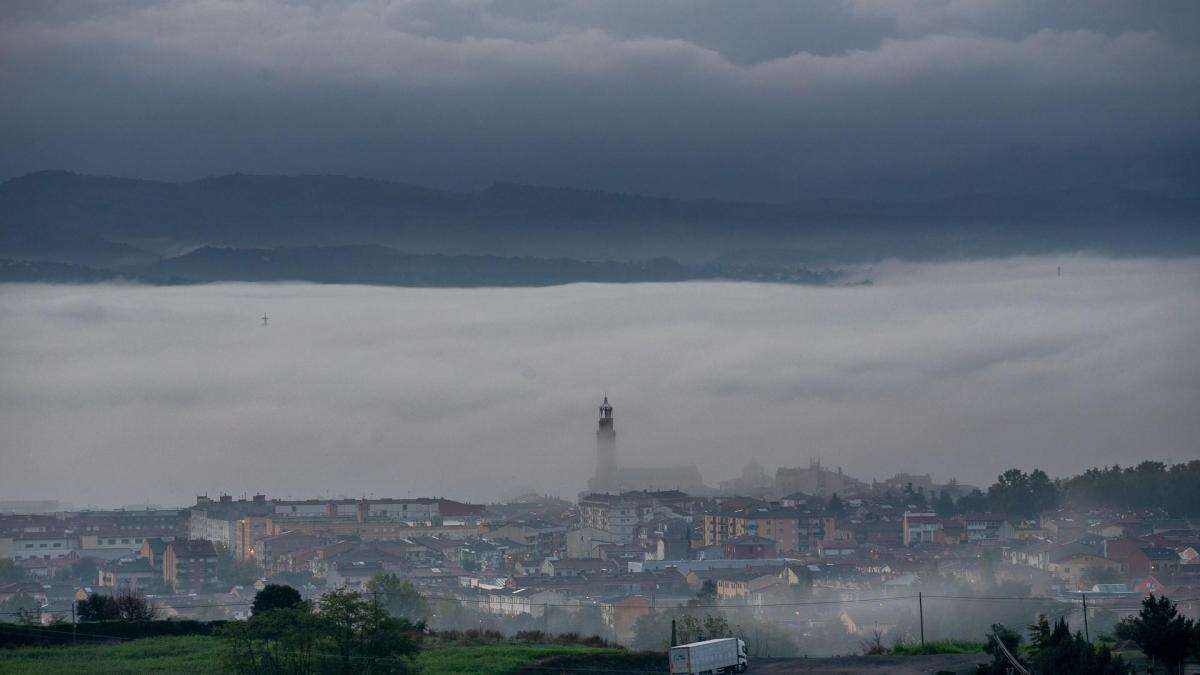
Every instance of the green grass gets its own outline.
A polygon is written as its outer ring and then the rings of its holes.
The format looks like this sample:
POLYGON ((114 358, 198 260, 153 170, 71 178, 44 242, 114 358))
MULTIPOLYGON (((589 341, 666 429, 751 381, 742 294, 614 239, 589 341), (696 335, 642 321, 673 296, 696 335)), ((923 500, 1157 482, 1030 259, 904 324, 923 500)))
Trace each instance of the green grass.
POLYGON ((445 675, 463 673, 476 673, 480 675, 503 675, 547 657, 563 655, 619 653, 623 650, 615 648, 600 648, 577 646, 555 646, 496 644, 475 646, 447 646, 423 651, 416 660, 423 674, 430 675, 445 675))
POLYGON ((965 654, 983 652, 984 643, 968 640, 937 640, 935 641, 928 641, 923 645, 919 643, 897 643, 891 650, 892 655, 907 656, 943 654, 965 654))
MULTIPOLYGON (((0 674, 87 673, 115 674, 172 673, 220 673, 221 640, 207 636, 146 638, 114 645, 97 645, 0 649, 0 674)), ((418 656, 417 663, 422 673, 437 675, 456 673, 478 673, 482 675, 503 675, 547 657, 565 655, 621 653, 621 649, 550 645, 499 644, 463 645, 432 644, 418 656)))
POLYGON ((0 674, 80 673, 130 674, 155 673, 195 673, 215 671, 219 665, 220 641, 209 636, 172 636, 142 639, 119 644, 53 647, 29 647, 0 650, 0 674))

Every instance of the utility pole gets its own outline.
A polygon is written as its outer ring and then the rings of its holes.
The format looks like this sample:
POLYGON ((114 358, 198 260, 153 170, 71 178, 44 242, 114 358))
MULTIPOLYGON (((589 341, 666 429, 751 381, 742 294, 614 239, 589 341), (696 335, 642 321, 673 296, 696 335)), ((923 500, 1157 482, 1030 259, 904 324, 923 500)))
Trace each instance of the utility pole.
POLYGON ((77 637, 76 635, 77 627, 76 606, 78 602, 77 600, 73 600, 71 604, 72 622, 72 644, 76 643, 77 637))
POLYGON ((1090 633, 1088 627, 1088 622, 1086 598, 1086 593, 1081 592, 1081 596, 1083 617, 1084 625, 1085 639, 1090 645, 1090 633))
POLYGON ((677 642, 676 619, 672 617, 671 624, 671 636, 670 645, 673 647, 677 646, 677 642))
POLYGON ((921 645, 925 646, 925 637, 923 613, 923 593, 919 591, 918 595, 919 613, 920 635, 921 645))
POLYGON ((548 615, 549 607, 548 603, 543 603, 543 633, 547 636, 549 636, 548 623, 548 615))

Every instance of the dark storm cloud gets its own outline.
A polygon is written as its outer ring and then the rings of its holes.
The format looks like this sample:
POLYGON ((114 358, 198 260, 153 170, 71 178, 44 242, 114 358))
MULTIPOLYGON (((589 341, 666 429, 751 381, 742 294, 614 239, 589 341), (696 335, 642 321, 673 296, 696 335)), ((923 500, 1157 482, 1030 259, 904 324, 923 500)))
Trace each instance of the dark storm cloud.
POLYGON ((1194 3, 889 2, 620 2, 467 0, 453 2, 146 0, 123 2, 15 2, 0 9, 0 83, 7 104, 0 110, 0 175, 50 167, 175 179, 232 171, 350 173, 462 188, 509 180, 687 194, 787 198, 815 192, 896 194, 917 190, 1030 189, 1093 181, 1178 190, 1192 187, 1200 139, 1199 6, 1194 3))
POLYGON ((444 494, 481 499, 524 488, 573 496, 593 470, 595 405, 606 390, 617 406, 620 454, 629 465, 696 463, 710 484, 737 474, 750 456, 769 467, 801 465, 814 455, 866 479, 907 471, 983 484, 1013 465, 1067 475, 1091 465, 1154 459, 1194 460, 1200 427, 1200 362, 1195 337, 1200 328, 1200 261, 1117 261, 1079 257, 929 265, 885 264, 870 271, 874 286, 826 288, 727 283, 562 286, 538 289, 410 289, 342 286, 233 284, 185 287, 0 285, 0 493, 7 498, 59 498, 73 503, 183 502, 196 492, 265 490, 274 495, 444 494), (273 319, 267 327, 256 319, 265 310, 273 319))

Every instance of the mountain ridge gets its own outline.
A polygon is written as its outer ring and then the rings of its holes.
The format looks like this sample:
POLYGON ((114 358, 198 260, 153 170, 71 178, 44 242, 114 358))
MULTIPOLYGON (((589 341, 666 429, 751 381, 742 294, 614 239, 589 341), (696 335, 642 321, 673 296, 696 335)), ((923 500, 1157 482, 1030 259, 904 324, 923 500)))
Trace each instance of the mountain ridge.
POLYGON ((233 173, 177 183, 47 169, 0 182, 0 257, 110 267, 149 262, 207 245, 240 248, 377 244, 416 254, 486 255, 628 262, 668 257, 693 265, 768 250, 775 261, 785 252, 791 263, 822 266, 873 261, 889 257, 916 259, 998 256, 1083 250, 1114 255, 1188 255, 1200 252, 1200 199, 1099 185, 1022 195, 966 194, 935 200, 883 200, 814 197, 783 203, 688 199, 580 188, 498 182, 474 192, 455 192, 394 181, 338 175, 276 175, 233 173))

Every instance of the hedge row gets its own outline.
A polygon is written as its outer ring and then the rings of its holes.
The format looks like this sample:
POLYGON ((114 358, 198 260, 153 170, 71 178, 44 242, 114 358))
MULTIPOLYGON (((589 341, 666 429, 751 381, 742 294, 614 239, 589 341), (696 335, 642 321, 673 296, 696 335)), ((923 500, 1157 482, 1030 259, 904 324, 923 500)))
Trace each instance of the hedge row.
POLYGON ((49 626, 0 623, 0 647, 37 646, 68 644, 75 642, 114 642, 134 639, 165 636, 211 635, 225 621, 165 620, 150 621, 132 622, 121 621, 85 622, 77 624, 73 632, 71 624, 57 624, 49 626))

